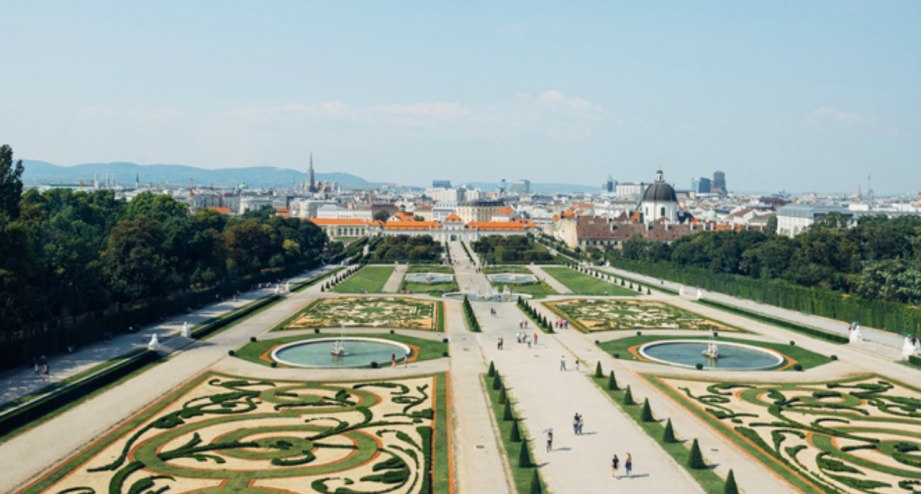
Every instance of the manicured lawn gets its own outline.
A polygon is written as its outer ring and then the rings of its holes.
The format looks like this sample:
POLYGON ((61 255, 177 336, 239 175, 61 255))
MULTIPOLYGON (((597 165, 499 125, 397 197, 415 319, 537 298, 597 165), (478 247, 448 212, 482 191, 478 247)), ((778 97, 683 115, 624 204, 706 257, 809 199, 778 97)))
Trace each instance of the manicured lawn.
MULTIPOLYGON (((271 363, 259 357, 267 352, 274 346, 299 341, 306 341, 319 338, 328 338, 341 335, 338 333, 321 333, 262 340, 251 342, 236 350, 235 357, 269 367, 271 363)), ((395 341, 418 347, 419 351, 416 361, 424 361, 443 357, 443 353, 448 350, 448 344, 438 340, 431 340, 411 337, 394 334, 347 334, 340 336, 367 337, 395 341)))
POLYGON ((565 286, 575 294, 586 295, 634 296, 638 293, 620 286, 612 284, 597 278, 592 277, 567 267, 543 267, 544 271, 565 286))
MULTIPOLYGON (((815 353, 799 346, 792 346, 788 344, 767 342, 734 338, 718 337, 717 344, 721 341, 742 343, 777 351, 787 357, 787 362, 791 359, 800 364, 804 370, 819 366, 832 361, 829 357, 815 353)), ((631 347, 655 341, 679 339, 685 340, 700 340, 707 341, 710 337, 700 336, 687 336, 642 335, 644 336, 634 336, 597 344, 602 350, 611 355, 619 354, 619 358, 628 359, 634 358, 629 351, 631 347)), ((786 365, 779 370, 793 370, 792 365, 786 365)))
MULTIPOLYGON (((542 298, 548 295, 554 295, 558 293, 555 290, 547 284, 543 282, 537 282, 539 283, 519 284, 508 284, 509 289, 514 293, 523 293, 532 295, 533 298, 542 298)), ((493 286, 500 288, 499 284, 493 284, 493 286)), ((505 283, 500 285, 504 287, 505 283)))
POLYGON ((366 266, 346 280, 334 287, 334 291, 341 293, 380 293, 393 272, 394 266, 366 266))

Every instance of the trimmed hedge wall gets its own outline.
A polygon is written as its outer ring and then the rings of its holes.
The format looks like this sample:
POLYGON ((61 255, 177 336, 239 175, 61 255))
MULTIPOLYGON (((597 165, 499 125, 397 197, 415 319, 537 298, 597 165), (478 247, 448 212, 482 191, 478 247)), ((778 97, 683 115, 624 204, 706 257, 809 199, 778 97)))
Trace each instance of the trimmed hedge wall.
POLYGON ((77 381, 66 385, 44 396, 31 401, 20 407, 0 416, 0 437, 4 436, 14 430, 41 418, 41 417, 83 397, 158 359, 158 353, 148 350, 141 350, 140 352, 127 358, 121 362, 77 381))
POLYGON ((0 355, 5 356, 0 362, 0 370, 15 367, 19 365, 30 365, 33 358, 40 355, 49 355, 63 351, 69 346, 80 346, 103 340, 108 331, 116 335, 126 332, 129 326, 142 326, 159 321, 176 314, 181 314, 189 308, 198 308, 213 303, 217 300, 229 297, 240 291, 249 291, 253 284, 277 280, 295 275, 316 267, 317 262, 308 262, 290 266, 285 269, 266 271, 260 274, 235 281, 230 281, 208 289, 185 292, 154 300, 142 305, 106 315, 101 314, 71 324, 54 326, 50 324, 43 328, 33 328, 31 331, 0 333, 0 339, 5 335, 8 339, 0 342, 0 355))

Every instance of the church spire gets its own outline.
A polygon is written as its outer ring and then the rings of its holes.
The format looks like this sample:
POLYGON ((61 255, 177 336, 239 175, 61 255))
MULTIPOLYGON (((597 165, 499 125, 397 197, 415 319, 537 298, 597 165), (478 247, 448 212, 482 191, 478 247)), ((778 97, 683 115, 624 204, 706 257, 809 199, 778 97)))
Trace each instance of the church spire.
POLYGON ((311 193, 316 192, 316 186, 314 169, 313 164, 312 153, 311 151, 309 157, 308 180, 307 187, 307 192, 311 193))

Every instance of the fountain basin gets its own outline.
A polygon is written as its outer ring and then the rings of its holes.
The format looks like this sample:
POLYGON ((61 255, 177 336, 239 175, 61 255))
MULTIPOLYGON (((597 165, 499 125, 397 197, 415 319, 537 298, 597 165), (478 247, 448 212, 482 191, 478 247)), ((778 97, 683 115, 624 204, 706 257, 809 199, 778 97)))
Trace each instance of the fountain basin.
POLYGON ((405 275, 404 279, 409 282, 432 284, 441 283, 449 283, 453 281, 454 277, 453 275, 444 273, 410 273, 405 275))
POLYGON ((705 340, 661 340, 643 344, 637 352, 644 358, 656 362, 680 367, 693 368, 699 363, 703 365, 704 370, 737 370, 744 371, 772 369, 781 366, 785 361, 785 357, 776 351, 742 343, 705 340), (707 349, 709 343, 715 343, 719 346, 719 359, 709 359, 701 354, 707 349))
POLYGON ((411 348, 405 344, 385 339, 358 337, 331 337, 313 339, 289 343, 281 346, 272 351, 271 358, 281 364, 294 367, 313 368, 333 368, 366 367, 375 362, 381 365, 389 364, 394 354, 400 363, 404 357, 412 354, 411 348), (344 356, 332 356, 331 351, 333 344, 340 340, 348 353, 344 356))
POLYGON ((491 282, 513 284, 526 284, 535 283, 539 280, 533 274, 513 273, 500 273, 496 274, 490 274, 486 275, 491 282))
POLYGON ((461 300, 466 296, 471 301, 503 302, 516 302, 519 296, 524 299, 531 299, 534 297, 530 294, 522 293, 511 293, 507 294, 499 293, 483 294, 460 292, 447 292, 442 295, 443 298, 454 300, 461 300))

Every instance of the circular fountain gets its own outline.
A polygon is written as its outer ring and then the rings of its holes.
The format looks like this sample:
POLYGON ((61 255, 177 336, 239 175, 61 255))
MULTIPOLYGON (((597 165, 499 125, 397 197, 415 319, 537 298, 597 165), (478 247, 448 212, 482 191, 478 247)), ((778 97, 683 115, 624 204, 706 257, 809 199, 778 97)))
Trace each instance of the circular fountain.
POLYGON ((411 282, 431 284, 440 283, 448 283, 452 282, 454 278, 453 275, 444 273, 435 273, 427 272, 425 273, 410 273, 405 275, 405 280, 411 282))
POLYGON ((709 370, 767 370, 781 366, 785 361, 785 357, 776 351, 742 343, 720 341, 718 345, 712 340, 666 340, 647 343, 639 348, 639 354, 646 359, 656 362, 681 367, 694 368, 698 364, 709 370))
POLYGON ((497 274, 490 274, 486 275, 490 282, 508 284, 526 284, 535 283, 538 281, 535 275, 531 274, 515 273, 499 273, 497 274))
POLYGON ((274 350, 271 354, 271 358, 281 364, 294 367, 319 368, 331 368, 364 367, 374 362, 380 365, 389 364, 394 354, 398 362, 402 362, 403 357, 413 354, 411 348, 405 344, 385 339, 358 337, 332 337, 305 340, 282 345, 274 350))

